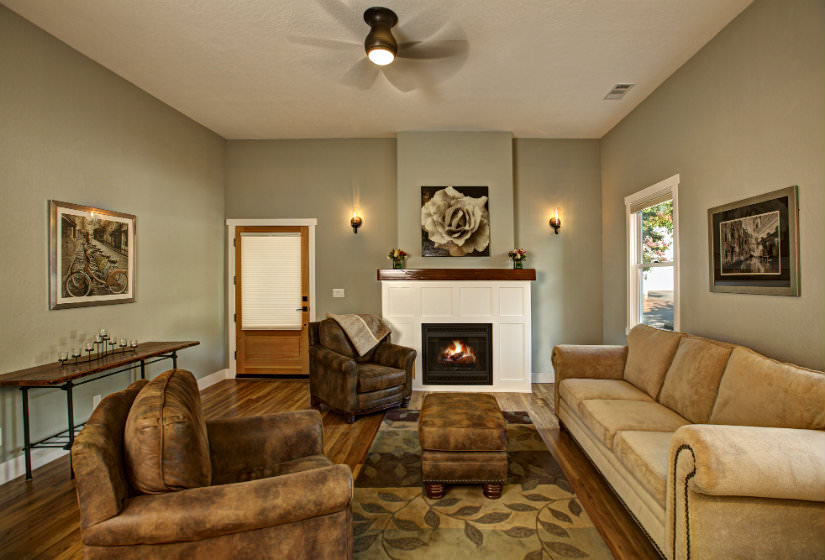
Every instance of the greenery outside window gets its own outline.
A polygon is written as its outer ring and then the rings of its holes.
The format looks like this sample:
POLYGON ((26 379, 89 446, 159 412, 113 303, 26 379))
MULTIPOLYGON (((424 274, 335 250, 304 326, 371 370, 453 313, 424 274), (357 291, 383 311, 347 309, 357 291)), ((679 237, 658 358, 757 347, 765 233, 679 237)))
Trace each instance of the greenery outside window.
POLYGON ((678 226, 678 174, 625 198, 628 241, 628 267, 627 330, 640 323, 668 330, 680 330, 679 295, 678 226))

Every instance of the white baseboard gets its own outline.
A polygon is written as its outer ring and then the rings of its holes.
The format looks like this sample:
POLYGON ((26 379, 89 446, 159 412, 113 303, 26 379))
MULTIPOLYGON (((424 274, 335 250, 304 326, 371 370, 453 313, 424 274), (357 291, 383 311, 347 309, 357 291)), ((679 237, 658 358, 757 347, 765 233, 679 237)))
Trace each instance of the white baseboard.
MULTIPOLYGON (((22 453, 0 464, 0 485, 8 482, 25 474, 25 459, 22 453)), ((32 470, 36 469, 67 454, 68 450, 49 448, 51 449, 33 449, 31 454, 32 470)), ((231 378, 230 369, 223 369, 202 378, 198 379, 198 386, 201 391, 221 381, 231 378)))
POLYGON ((532 383, 555 383, 555 372, 534 372, 532 375, 532 383))
MULTIPOLYGON (((21 454, 0 464, 0 485, 5 483, 25 475, 25 458, 23 454, 21 454)), ((67 450, 51 448, 47 449, 34 449, 31 454, 32 470, 36 469, 67 454, 67 450)))
POLYGON ((199 379, 198 380, 198 387, 200 391, 202 391, 207 388, 223 380, 231 378, 230 371, 229 369, 223 369, 218 371, 199 379))

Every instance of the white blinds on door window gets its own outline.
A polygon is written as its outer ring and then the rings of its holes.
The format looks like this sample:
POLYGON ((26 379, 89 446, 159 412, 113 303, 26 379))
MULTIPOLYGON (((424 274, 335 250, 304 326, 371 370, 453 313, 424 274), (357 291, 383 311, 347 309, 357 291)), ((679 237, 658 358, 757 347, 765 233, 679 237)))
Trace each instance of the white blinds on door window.
POLYGON ((241 233, 241 272, 242 330, 300 330, 302 326, 301 297, 301 237, 299 232, 287 232, 283 233, 241 233))

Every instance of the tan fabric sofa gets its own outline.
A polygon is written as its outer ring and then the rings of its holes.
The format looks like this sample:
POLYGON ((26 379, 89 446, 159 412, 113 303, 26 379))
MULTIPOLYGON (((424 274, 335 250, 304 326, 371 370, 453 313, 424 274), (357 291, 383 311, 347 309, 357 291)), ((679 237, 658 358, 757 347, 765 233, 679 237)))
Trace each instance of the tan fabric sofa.
POLYGON ((640 325, 630 331, 627 346, 556 346, 552 356, 556 376, 555 409, 561 424, 580 445, 663 555, 670 559, 825 559, 825 374, 773 360, 744 347, 640 325))

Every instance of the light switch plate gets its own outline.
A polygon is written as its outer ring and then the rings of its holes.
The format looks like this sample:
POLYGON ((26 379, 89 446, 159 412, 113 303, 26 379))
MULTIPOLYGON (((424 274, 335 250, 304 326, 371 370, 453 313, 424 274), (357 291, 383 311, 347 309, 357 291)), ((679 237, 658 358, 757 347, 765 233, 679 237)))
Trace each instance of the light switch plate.
POLYGON ((337 298, 341 298, 345 297, 345 290, 343 289, 332 289, 332 297, 337 298))

